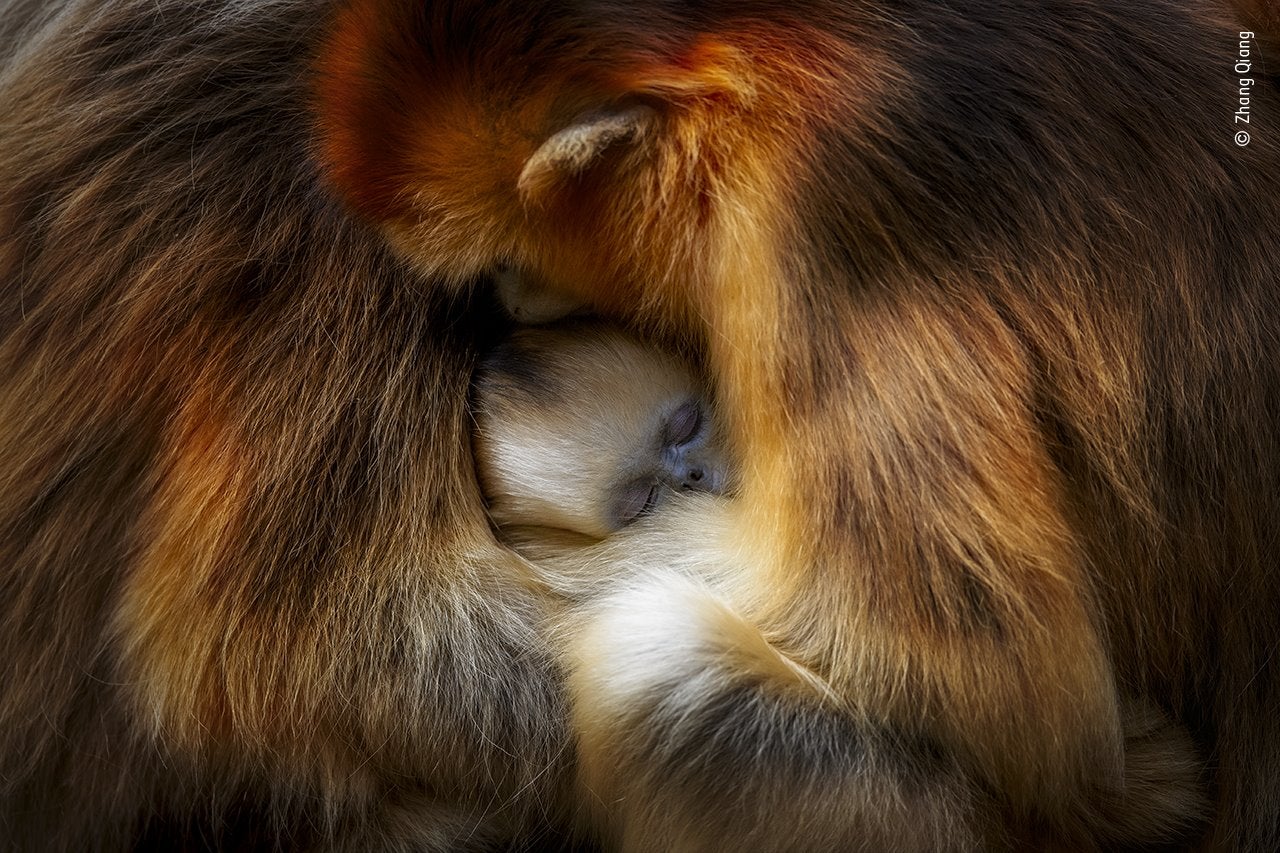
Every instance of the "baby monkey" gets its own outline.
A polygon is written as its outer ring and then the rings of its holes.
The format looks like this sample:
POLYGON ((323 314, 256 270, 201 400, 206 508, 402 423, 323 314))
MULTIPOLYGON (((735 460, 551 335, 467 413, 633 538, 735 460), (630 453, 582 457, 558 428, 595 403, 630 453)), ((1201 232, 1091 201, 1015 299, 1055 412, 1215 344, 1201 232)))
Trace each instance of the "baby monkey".
POLYGON ((475 453, 479 478, 493 519, 500 528, 552 528, 602 540, 654 510, 678 490, 723 494, 731 483, 722 444, 703 385, 686 363, 603 323, 582 322, 557 326, 520 329, 482 362, 475 379, 475 453))

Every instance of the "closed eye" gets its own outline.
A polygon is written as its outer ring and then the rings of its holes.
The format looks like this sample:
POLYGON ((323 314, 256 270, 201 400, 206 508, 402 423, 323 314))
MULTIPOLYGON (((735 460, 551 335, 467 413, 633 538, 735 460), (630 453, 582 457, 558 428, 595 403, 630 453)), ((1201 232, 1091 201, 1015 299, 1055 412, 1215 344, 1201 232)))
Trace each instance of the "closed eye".
POLYGON ((628 525, 647 513, 656 505, 660 486, 655 482, 646 480, 633 482, 624 487, 615 509, 615 517, 619 527, 628 525))
POLYGON ((676 409, 668 420, 665 430, 665 437, 667 446, 679 446, 687 443, 698 435, 702 426, 703 416, 700 404, 696 401, 688 401, 676 409))

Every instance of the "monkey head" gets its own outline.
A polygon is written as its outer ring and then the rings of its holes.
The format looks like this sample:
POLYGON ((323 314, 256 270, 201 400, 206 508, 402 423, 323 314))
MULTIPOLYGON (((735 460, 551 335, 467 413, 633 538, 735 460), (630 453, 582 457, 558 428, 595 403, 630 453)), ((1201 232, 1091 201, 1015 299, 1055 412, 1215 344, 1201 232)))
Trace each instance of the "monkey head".
POLYGON ((545 526, 603 538, 650 512, 675 491, 725 492, 730 480, 721 441, 702 385, 687 365, 612 328, 596 325, 576 324, 554 328, 523 329, 499 347, 482 365, 476 380, 476 453, 481 483, 498 526, 545 526))

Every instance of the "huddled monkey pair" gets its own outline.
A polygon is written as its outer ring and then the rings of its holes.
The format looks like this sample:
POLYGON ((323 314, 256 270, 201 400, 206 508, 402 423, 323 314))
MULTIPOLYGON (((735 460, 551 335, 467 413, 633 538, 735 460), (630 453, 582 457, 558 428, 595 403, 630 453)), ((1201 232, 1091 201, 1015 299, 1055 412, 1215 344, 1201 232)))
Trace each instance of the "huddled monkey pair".
MULTIPOLYGON (((703 614, 721 635, 723 653, 745 667, 787 679, 817 702, 834 700, 822 679, 779 652, 716 589, 733 586, 742 559, 718 530, 725 508, 719 505, 734 476, 721 425, 715 422, 708 387, 687 361, 598 320, 579 320, 519 329, 479 363, 473 390, 477 471, 490 513, 505 542, 530 559, 543 582, 568 601, 560 632, 570 657, 597 639, 577 625, 598 610, 624 612, 657 604, 643 593, 645 572, 688 595, 687 608, 664 627, 677 635, 684 629, 676 620, 703 614), (657 510, 661 521, 623 538, 614 535, 657 510), (714 498, 685 501, 675 495, 703 491, 714 498)), ((1170 828, 1194 824, 1203 808, 1195 779, 1196 758, 1187 733, 1151 707, 1133 703, 1121 710, 1128 739, 1125 804, 1110 817, 1118 826, 1163 838, 1170 828)), ((503 296, 514 316, 552 318, 544 310, 503 296)), ((782 846, 804 837, 802 827, 785 827, 776 839, 782 846)), ((638 630, 633 642, 643 646, 645 627, 622 618, 615 627, 638 630)), ((908 846, 939 844, 935 839, 908 839, 908 846)), ((751 730, 732 735, 749 740, 751 730)))
POLYGON ((1255 81, 1253 141, 1237 146, 1230 124, 1241 29, 1275 46, 1272 5, 1254 0, 572 0, 0 0, 0 844, 19 849, 533 849, 561 840, 622 850, 1280 849, 1280 679, 1276 678, 1280 488, 1279 142, 1274 75, 1255 81), (501 268, 518 269, 553 306, 580 306, 651 341, 676 342, 707 375, 733 478, 731 497, 645 490, 674 471, 677 405, 632 400, 647 435, 610 444, 635 452, 573 484, 605 484, 607 500, 551 490, 579 533, 506 525, 479 490, 470 382, 501 312, 476 293, 501 268))

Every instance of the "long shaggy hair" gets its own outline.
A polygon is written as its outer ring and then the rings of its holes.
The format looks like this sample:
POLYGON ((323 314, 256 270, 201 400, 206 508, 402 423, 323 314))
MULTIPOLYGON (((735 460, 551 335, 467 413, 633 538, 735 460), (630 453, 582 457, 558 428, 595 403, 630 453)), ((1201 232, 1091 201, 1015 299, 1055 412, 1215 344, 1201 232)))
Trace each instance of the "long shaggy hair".
MULTIPOLYGON (((135 845, 450 850, 557 838, 579 803, 605 843, 636 848, 1107 848, 1198 839, 1197 798, 1210 801, 1205 842, 1243 851, 1280 848, 1280 679, 1274 679, 1280 502, 1279 136, 1233 143, 1237 26, 1208 0, 563 2, 211 0, 0 0, 0 840, 19 850, 132 849, 135 845), (497 313, 473 285, 505 263, 596 309, 702 356, 743 467, 739 500, 704 523, 721 547, 691 567, 640 566, 636 583, 565 615, 519 558, 493 541, 471 467, 467 383, 497 313)), ((1274 89, 1258 85, 1255 112, 1272 115, 1274 89)), ((652 559, 643 541, 616 561, 652 559)))
POLYGON ((258 837, 286 847, 449 849, 523 835, 551 823, 567 762, 563 702, 539 628, 546 602, 520 563, 492 541, 471 468, 466 398, 470 372, 492 309, 458 300, 412 275, 320 185, 312 152, 309 67, 326 14, 313 3, 39 2, 0 5, 5 63, 0 81, 0 293, 0 847, 39 850, 127 849, 142 834, 223 848, 258 837))
MULTIPOLYGON (((683 578, 655 580, 591 614, 569 681, 582 776, 623 847, 786 847, 800 831, 812 847, 1108 846, 1176 840, 1195 815, 1187 774, 1172 770, 1160 804, 1119 809, 1134 821, 1118 828, 1100 813, 1148 785, 1128 777, 1153 707, 1191 734, 1212 809, 1211 840, 1223 848, 1269 850, 1280 844, 1280 807, 1267 782, 1280 767, 1280 682, 1270 677, 1280 577, 1272 568, 1280 519, 1280 321, 1274 308, 1280 252, 1269 231, 1280 215, 1280 139, 1259 132, 1245 148, 1233 141, 1238 27, 1212 2, 758 2, 532 4, 515 27, 507 10, 478 2, 425 6, 366 0, 339 15, 320 60, 321 157, 329 180, 426 274, 457 281, 498 260, 602 311, 700 346, 744 464, 741 500, 728 521, 737 576, 727 593, 691 594, 683 578), (807 691, 771 663, 779 654, 823 683, 807 691)), ((1275 88, 1259 81, 1254 112, 1271 114, 1275 88)))

